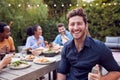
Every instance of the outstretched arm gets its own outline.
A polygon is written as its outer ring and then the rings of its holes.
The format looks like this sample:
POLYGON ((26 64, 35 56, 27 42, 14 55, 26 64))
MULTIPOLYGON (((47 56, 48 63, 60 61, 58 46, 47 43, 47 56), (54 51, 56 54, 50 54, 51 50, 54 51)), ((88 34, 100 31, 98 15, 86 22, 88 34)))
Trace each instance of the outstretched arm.
POLYGON ((6 56, 4 57, 0 63, 0 70, 5 66, 11 62, 11 58, 13 57, 13 54, 6 54, 6 56))

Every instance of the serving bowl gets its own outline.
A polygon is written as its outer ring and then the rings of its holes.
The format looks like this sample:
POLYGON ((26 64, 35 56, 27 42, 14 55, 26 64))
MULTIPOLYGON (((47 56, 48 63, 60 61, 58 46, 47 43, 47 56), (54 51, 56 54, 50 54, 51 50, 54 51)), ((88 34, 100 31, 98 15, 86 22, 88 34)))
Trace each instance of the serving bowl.
POLYGON ((45 51, 41 53, 46 57, 53 57, 58 54, 59 53, 57 53, 54 51, 45 51))

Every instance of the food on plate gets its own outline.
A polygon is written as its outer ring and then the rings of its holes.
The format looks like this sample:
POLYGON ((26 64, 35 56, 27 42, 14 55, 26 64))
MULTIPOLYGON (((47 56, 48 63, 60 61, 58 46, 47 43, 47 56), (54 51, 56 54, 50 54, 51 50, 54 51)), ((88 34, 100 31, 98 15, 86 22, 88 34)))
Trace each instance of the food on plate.
POLYGON ((54 51, 52 50, 46 50, 48 51, 44 51, 43 54, 45 57, 53 57, 58 54, 54 51))
POLYGON ((51 50, 46 50, 48 51, 46 51, 42 52, 47 54, 50 53, 55 53, 55 51, 51 50))
POLYGON ((17 67, 23 64, 23 65, 26 64, 24 65, 29 65, 27 62, 23 61, 14 61, 16 62, 12 62, 10 65, 10 66, 17 67))
POLYGON ((46 62, 44 63, 49 62, 51 62, 46 58, 38 58, 37 60, 36 58, 34 62, 39 62, 37 63, 41 62, 39 63, 44 62, 46 62))
POLYGON ((34 56, 35 54, 36 56, 41 54, 43 52, 40 50, 30 50, 34 56))
POLYGON ((24 58, 27 60, 32 60, 36 57, 33 55, 28 55, 24 58))

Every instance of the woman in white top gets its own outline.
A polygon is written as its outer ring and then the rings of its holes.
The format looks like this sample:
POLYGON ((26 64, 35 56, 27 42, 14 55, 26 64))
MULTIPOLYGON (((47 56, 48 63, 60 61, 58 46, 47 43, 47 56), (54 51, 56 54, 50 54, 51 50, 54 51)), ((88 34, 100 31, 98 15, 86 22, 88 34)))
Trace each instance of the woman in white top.
MULTIPOLYGON (((28 33, 32 35, 28 37, 26 43, 26 48, 35 49, 41 47, 45 47, 43 35, 42 37, 42 29, 38 24, 37 26, 33 26, 31 29, 31 31, 32 32, 28 33)), ((29 29, 29 31, 30 31, 30 30, 29 29)))

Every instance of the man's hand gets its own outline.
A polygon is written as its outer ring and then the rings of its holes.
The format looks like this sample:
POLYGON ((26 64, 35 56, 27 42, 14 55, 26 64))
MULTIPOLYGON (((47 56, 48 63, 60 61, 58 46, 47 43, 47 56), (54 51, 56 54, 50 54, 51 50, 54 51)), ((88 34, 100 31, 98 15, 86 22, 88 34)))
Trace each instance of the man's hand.
POLYGON ((99 65, 95 65, 97 66, 93 67, 92 72, 88 74, 88 80, 101 80, 101 76, 100 69, 99 65))
POLYGON ((14 55, 12 54, 6 54, 4 58, 2 59, 1 63, 4 67, 5 66, 10 63, 12 58, 14 55))
POLYGON ((2 49, 1 47, 0 53, 9 53, 9 50, 7 46, 5 45, 2 49))
POLYGON ((89 73, 88 76, 88 80, 101 80, 101 75, 93 73, 89 73))

